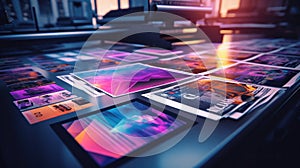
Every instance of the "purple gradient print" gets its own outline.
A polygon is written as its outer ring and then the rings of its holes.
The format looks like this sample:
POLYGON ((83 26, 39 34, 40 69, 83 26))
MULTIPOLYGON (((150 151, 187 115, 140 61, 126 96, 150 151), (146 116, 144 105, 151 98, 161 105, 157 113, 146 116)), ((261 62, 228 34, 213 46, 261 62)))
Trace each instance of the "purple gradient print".
POLYGON ((10 92, 10 93, 16 101, 17 100, 18 100, 32 97, 55 92, 64 90, 65 89, 55 84, 51 84, 49 85, 39 86, 37 87, 26 89, 10 92))
POLYGON ((120 66, 116 68, 112 68, 102 69, 96 71, 92 71, 75 73, 73 74, 85 80, 91 84, 105 92, 114 96, 119 96, 124 94, 131 93, 152 88, 158 86, 166 84, 189 77, 191 75, 187 75, 175 72, 170 72, 163 69, 158 68, 149 66, 142 64, 135 64, 127 66, 120 66))

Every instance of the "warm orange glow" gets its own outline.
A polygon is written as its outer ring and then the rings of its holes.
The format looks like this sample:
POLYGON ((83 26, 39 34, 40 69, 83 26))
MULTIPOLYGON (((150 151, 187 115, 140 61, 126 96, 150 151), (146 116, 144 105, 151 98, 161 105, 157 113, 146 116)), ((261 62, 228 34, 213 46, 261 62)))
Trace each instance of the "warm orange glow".
POLYGON ((228 59, 228 50, 224 49, 218 49, 216 55, 217 53, 217 67, 220 68, 224 67, 225 66, 230 64, 230 61, 226 60, 228 59))
POLYGON ((125 9, 129 8, 129 0, 121 0, 121 6, 120 4, 121 8, 121 9, 125 9))
POLYGON ((233 41, 232 40, 231 36, 224 36, 223 41, 224 42, 220 45, 218 47, 216 51, 217 56, 218 60, 218 68, 223 67, 230 64, 230 61, 227 60, 230 59, 229 52, 228 47, 229 49, 229 44, 227 42, 233 41))
POLYGON ((221 15, 221 17, 225 17, 227 13, 228 10, 233 9, 237 9, 239 7, 240 1, 241 0, 223 0, 222 3, 220 11, 221 15))
POLYGON ((111 10, 115 10, 118 9, 118 1, 116 0, 97 0, 97 11, 99 16, 103 16, 111 10))
POLYGON ((221 29, 220 34, 233 34, 234 31, 232 30, 222 30, 221 29))
MULTIPOLYGON (((112 10, 114 10, 118 9, 118 0, 97 0, 97 12, 100 17, 104 16, 107 13, 112 10)), ((125 9, 129 8, 129 0, 121 0, 120 3, 120 5, 121 9, 125 9)), ((94 4, 93 0, 91 0, 92 4, 94 4)))
POLYGON ((219 46, 222 47, 223 47, 223 48, 229 45, 228 42, 232 42, 233 40, 231 35, 224 35, 223 39, 222 43, 223 41, 222 45, 219 46))
POLYGON ((192 40, 188 41, 176 42, 172 43, 172 45, 177 46, 185 45, 189 45, 198 44, 206 42, 206 40, 192 40))
POLYGON ((181 31, 184 33, 196 33, 198 31, 197 28, 186 28, 181 31))

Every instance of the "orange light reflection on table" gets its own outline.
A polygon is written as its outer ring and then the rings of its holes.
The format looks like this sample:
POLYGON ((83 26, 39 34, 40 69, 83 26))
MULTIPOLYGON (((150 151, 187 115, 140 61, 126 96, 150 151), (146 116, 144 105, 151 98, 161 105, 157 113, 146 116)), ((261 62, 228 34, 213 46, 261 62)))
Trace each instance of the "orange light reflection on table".
POLYGON ((218 62, 217 67, 220 68, 224 67, 225 66, 230 64, 229 58, 230 60, 229 52, 230 54, 228 47, 229 49, 230 45, 228 42, 232 41, 231 36, 224 36, 223 41, 223 43, 217 47, 216 52, 218 62))

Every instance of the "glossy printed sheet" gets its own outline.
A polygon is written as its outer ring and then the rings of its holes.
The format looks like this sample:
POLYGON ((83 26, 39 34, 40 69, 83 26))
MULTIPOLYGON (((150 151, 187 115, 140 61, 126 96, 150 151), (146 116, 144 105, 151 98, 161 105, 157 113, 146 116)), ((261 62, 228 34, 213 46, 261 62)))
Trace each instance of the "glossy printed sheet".
POLYGON ((296 46, 298 47, 294 47, 281 50, 277 52, 277 54, 290 55, 296 56, 300 56, 300 51, 299 47, 300 45, 296 46))
POLYGON ((169 59, 163 59, 148 63, 149 64, 153 66, 156 66, 164 68, 172 69, 189 73, 196 74, 202 73, 212 69, 229 65, 233 63, 232 61, 220 59, 213 57, 200 57, 199 55, 195 54, 189 54, 187 55, 169 59))
POLYGON ((74 73, 70 74, 73 75, 84 80, 88 83, 101 90, 113 96, 118 96, 122 95, 136 92, 156 87, 168 84, 190 77, 191 76, 177 72, 168 71, 163 69, 150 66, 142 64, 133 64, 130 65, 115 67, 83 72, 74 73))
POLYGON ((251 64, 241 63, 231 67, 223 69, 220 70, 211 74, 211 75, 216 76, 223 77, 225 73, 225 77, 236 81, 254 84, 275 87, 288 87, 294 84, 299 79, 297 79, 299 71, 297 70, 293 70, 268 66, 257 64, 251 64))
POLYGON ((13 98, 16 100, 18 100, 33 97, 42 95, 51 93, 60 91, 65 90, 65 89, 55 84, 50 84, 48 85, 40 86, 32 88, 31 88, 20 90, 14 91, 9 93, 13 96, 13 98))
POLYGON ((23 60, 18 57, 12 57, 8 58, 1 58, 0 61, 0 70, 4 70, 13 69, 24 67, 29 67, 30 65, 23 62, 23 60))
POLYGON ((300 58, 296 56, 277 55, 274 54, 271 54, 267 55, 263 55, 253 60, 250 61, 252 62, 262 64, 278 66, 284 67, 295 68, 300 68, 300 58))
POLYGON ((220 59, 226 59, 241 60, 245 60, 255 56, 259 54, 260 53, 253 52, 237 51, 221 48, 219 49, 213 50, 201 53, 199 53, 199 55, 207 57, 214 57, 220 59))
POLYGON ((56 92, 39 96, 32 97, 25 99, 14 101, 14 104, 18 107, 20 111, 23 111, 32 109, 48 105, 60 102, 71 99, 72 99, 78 96, 73 95, 68 91, 67 90, 63 90, 63 91, 56 92))
POLYGON ((115 60, 127 62, 134 62, 143 61, 157 59, 158 57, 141 54, 135 53, 130 53, 126 55, 111 55, 106 57, 108 58, 115 59, 115 60))
POLYGON ((88 154, 97 165, 101 167, 104 167, 117 160, 158 139, 163 136, 172 132, 185 125, 185 121, 173 118, 173 117, 137 101, 133 101, 133 102, 115 107, 90 116, 66 122, 61 125, 65 131, 72 136, 73 139, 83 148, 84 154, 88 154))
POLYGON ((53 81, 47 79, 38 72, 32 69, 32 67, 28 67, 24 68, 17 68, 13 69, 5 70, 0 71, 0 80, 4 81, 11 92, 12 91, 13 91, 35 87, 44 85, 54 83, 53 81))
POLYGON ((213 80, 206 78, 200 78, 194 81, 187 82, 184 84, 171 87, 146 94, 142 95, 148 98, 153 100, 187 112, 215 120, 218 120, 225 117, 231 117, 237 119, 252 109, 256 105, 266 98, 272 98, 271 95, 276 93, 276 89, 273 89, 250 85, 238 83, 218 81, 219 80, 213 80))
POLYGON ((56 58, 50 57, 42 55, 38 55, 40 56, 35 56, 29 59, 32 61, 37 64, 37 66, 46 71, 53 73, 68 71, 70 71, 74 69, 74 62, 72 63, 67 63, 63 61, 57 59, 60 57, 56 58))

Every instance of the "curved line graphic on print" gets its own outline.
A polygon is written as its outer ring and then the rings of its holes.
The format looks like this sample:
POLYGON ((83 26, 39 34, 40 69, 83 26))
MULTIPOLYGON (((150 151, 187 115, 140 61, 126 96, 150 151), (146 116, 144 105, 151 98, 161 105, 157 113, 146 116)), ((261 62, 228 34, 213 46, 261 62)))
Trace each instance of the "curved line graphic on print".
MULTIPOLYGON (((115 105, 126 101, 130 101, 134 96, 131 94, 126 94, 122 95, 126 91, 141 83, 145 84, 149 81, 159 79, 166 77, 172 81, 176 82, 178 79, 178 73, 170 73, 162 67, 159 73, 154 72, 159 69, 155 67, 139 64, 134 64, 134 66, 130 66, 126 58, 130 58, 131 54, 114 51, 107 51, 110 49, 122 49, 122 45, 117 45, 121 40, 134 35, 146 33, 155 33, 159 34, 159 29, 156 29, 147 25, 137 25, 129 22, 129 30, 118 34, 112 34, 108 39, 114 39, 101 46, 102 50, 96 51, 96 61, 87 64, 85 61, 77 61, 74 72, 93 70, 100 68, 104 68, 105 71, 94 71, 93 74, 95 77, 92 81, 104 81, 109 83, 108 88, 101 88, 107 93, 116 96, 113 94, 121 94, 122 96, 113 97, 102 100, 115 105), (114 69, 111 71, 110 67, 104 67, 105 63, 109 62, 112 61, 114 65, 114 69), (118 55, 119 60, 115 63, 110 55, 111 54, 115 56, 118 55), (130 72, 130 69, 135 69, 134 72, 129 73, 125 73, 121 70, 127 69, 130 72), (113 90, 109 90, 109 88, 119 88, 119 92, 113 92, 113 90), (142 75, 149 74, 145 72, 150 72, 151 75, 141 78, 142 75), (99 78, 99 74, 111 78, 99 78)), ((160 121, 163 114, 157 113, 151 116, 146 115, 141 118, 139 115, 131 115, 121 106, 117 106, 118 111, 124 117, 119 124, 116 125, 117 129, 113 126, 108 126, 112 133, 118 131, 118 135, 112 134, 107 138, 111 140, 121 136, 134 142, 142 144, 144 143, 151 142, 152 140, 172 131, 176 127, 176 123, 180 122, 178 116, 182 116, 187 113, 180 109, 178 114, 172 124, 165 127, 156 134, 144 136, 137 136, 126 132, 126 128, 131 126, 127 124, 139 121, 140 122, 147 122, 151 121, 156 126, 167 126, 162 124, 167 121, 160 121), (122 124, 128 127, 120 127, 122 124)), ((98 136, 93 137, 95 130, 90 133, 91 138, 95 138, 93 142, 102 142, 97 144, 106 150, 119 155, 124 155, 136 157, 141 157, 153 155, 166 151, 182 140, 192 127, 197 117, 196 115, 190 115, 191 122, 187 123, 187 128, 178 135, 172 137, 172 141, 165 142, 157 148, 152 147, 149 151, 136 155, 130 155, 126 153, 134 149, 118 149, 113 145, 108 145, 109 142, 103 142, 103 136, 102 140, 96 139, 100 137, 98 136)), ((205 141, 213 133, 219 122, 206 119, 205 120, 200 132, 198 140, 201 143, 205 141)), ((80 56, 90 50, 90 46, 97 44, 96 42, 101 40, 101 30, 97 30, 85 43, 80 52, 80 56)), ((167 20, 186 20, 183 18, 173 14, 162 12, 148 12, 147 15, 154 18, 163 18, 167 20)), ((118 27, 118 23, 123 22, 129 17, 135 17, 138 15, 145 15, 141 12, 138 12, 120 17, 106 24, 105 26, 125 29, 121 27, 118 27)), ((135 104, 132 103, 128 105, 128 109, 135 109, 140 114, 149 113, 149 109, 152 109, 157 102, 150 100, 150 107, 147 109, 138 109, 135 104)), ((179 35, 175 35, 164 33, 164 34, 178 39, 182 42, 188 45, 191 50, 198 55, 198 48, 194 45, 190 45, 182 39, 179 35)), ((209 42, 208 38, 203 31, 198 28, 195 36, 199 39, 204 39, 209 42)), ((97 105, 98 109, 101 109, 101 103, 98 103, 100 98, 92 98, 90 95, 89 99, 93 104, 97 105)), ((167 100, 160 103, 159 111, 163 111, 167 105, 167 100)), ((192 98, 192 95, 185 95, 185 100, 181 95, 181 102, 183 103, 192 98)), ((83 120, 82 126, 87 125, 86 120, 83 120)), ((98 114, 105 119, 105 117, 102 112, 98 114)), ((212 50, 215 50, 214 45, 210 45, 212 50)), ((155 87, 149 92, 158 90, 155 87)), ((78 90, 73 89, 73 93, 78 90)), ((200 95, 199 91, 196 95, 200 95)), ((186 68, 191 68, 187 66, 186 68)))

